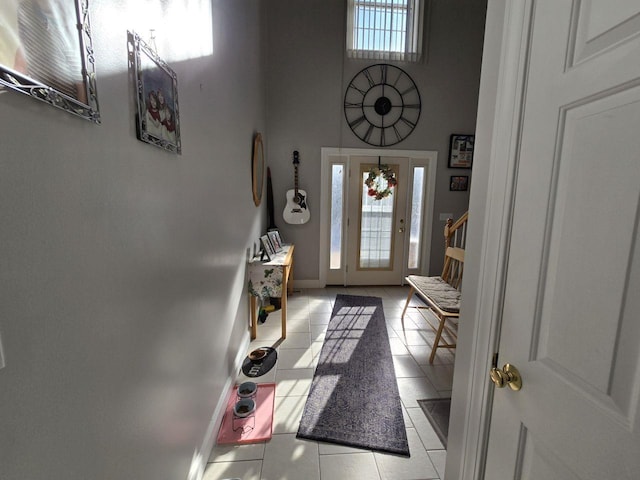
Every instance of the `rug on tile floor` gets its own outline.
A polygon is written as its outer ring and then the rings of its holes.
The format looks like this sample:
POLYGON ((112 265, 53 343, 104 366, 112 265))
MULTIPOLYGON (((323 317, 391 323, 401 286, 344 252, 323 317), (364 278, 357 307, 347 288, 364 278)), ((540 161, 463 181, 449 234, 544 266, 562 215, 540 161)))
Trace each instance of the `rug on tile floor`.
POLYGON ((448 429, 451 403, 451 398, 440 398, 438 399, 431 399, 419 400, 417 401, 434 429, 446 450, 447 446, 448 429))
POLYGON ((336 299, 315 373, 296 437, 334 443, 409 456, 409 450, 401 404, 381 299, 377 297, 343 295, 339 294, 336 299))

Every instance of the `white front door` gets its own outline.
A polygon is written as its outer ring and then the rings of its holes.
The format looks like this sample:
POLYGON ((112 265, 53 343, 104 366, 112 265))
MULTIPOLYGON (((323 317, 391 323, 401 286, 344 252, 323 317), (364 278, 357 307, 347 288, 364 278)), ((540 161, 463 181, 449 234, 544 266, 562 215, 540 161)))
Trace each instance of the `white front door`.
POLYGON ((400 285, 406 275, 428 273, 431 245, 430 241, 435 191, 435 173, 437 169, 437 151, 420 151, 322 148, 322 192, 320 222, 322 231, 320 258, 321 282, 326 285, 400 285), (395 174, 398 183, 390 196, 376 201, 370 196, 364 182, 372 168, 378 166, 378 161, 383 165, 388 165, 395 174))
MULTIPOLYGON (((347 285, 398 285, 402 283, 404 268, 404 245, 407 223, 407 208, 408 170, 409 158, 385 157, 352 156, 350 160, 347 240, 347 285), (397 185, 389 190, 390 194, 384 198, 379 198, 369 195, 369 189, 365 183, 371 171, 376 171, 379 164, 395 174, 397 185)), ((384 190, 388 183, 383 178, 377 178, 379 192, 384 190)))
POLYGON ((522 390, 498 389, 494 392, 485 479, 623 480, 640 479, 640 127, 640 3, 636 0, 581 1, 557 0, 528 1, 507 2, 505 31, 520 29, 524 32, 521 62, 523 97, 512 206, 511 225, 497 367, 510 363, 519 369, 523 382, 522 390))

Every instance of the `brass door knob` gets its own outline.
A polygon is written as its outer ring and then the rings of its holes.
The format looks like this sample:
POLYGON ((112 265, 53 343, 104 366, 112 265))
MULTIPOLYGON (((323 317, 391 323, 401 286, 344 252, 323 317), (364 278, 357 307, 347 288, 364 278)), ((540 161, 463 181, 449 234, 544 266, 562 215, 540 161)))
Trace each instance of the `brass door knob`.
POLYGON ((490 370, 490 378, 497 388, 503 388, 507 385, 516 392, 522 388, 522 379, 518 370, 515 366, 506 363, 501 370, 495 367, 490 370))

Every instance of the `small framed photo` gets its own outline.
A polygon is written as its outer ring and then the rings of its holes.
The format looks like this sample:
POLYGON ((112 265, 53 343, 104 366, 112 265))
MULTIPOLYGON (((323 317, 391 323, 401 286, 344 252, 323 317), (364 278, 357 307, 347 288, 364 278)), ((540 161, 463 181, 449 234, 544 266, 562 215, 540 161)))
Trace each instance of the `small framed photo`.
POLYGON ((469 176, 450 176, 450 191, 467 191, 469 186, 469 176))
POLYGON ((275 234, 275 236, 279 244, 284 247, 285 245, 278 230, 273 230, 273 231, 275 234))
POLYGON ((449 156, 449 168, 463 168, 468 169, 472 168, 474 147, 475 135, 452 134, 450 137, 449 156))
POLYGON ((260 241, 262 249, 262 255, 261 259, 265 260, 265 256, 267 261, 271 261, 272 257, 276 254, 273 248, 269 239, 268 235, 264 235, 260 237, 260 241))
POLYGON ((128 36, 135 73, 137 97, 136 127, 138 139, 177 154, 181 154, 180 124, 179 116, 177 80, 177 74, 134 32, 128 32, 128 36))
POLYGON ((271 231, 267 233, 269 239, 274 249, 275 253, 282 251, 282 247, 279 235, 277 231, 271 231))

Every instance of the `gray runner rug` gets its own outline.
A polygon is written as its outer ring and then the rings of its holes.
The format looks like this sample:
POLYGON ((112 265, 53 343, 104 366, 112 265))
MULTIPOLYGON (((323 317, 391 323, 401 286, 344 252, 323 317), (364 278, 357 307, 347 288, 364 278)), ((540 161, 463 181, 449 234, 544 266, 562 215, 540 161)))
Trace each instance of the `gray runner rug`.
POLYGON ((381 299, 376 297, 337 295, 314 377, 296 437, 334 443, 410 456, 402 410, 381 299))

